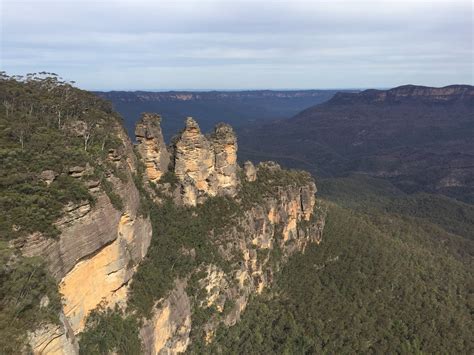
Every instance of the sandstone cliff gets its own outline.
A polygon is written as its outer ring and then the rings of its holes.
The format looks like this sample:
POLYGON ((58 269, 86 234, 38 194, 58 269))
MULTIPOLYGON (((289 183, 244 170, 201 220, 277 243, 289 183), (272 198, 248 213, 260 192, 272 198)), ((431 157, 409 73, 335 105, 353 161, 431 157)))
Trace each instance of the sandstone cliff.
POLYGON ((63 308, 60 319, 61 325, 46 325, 30 335, 30 343, 35 354, 67 354, 76 353, 78 349, 76 335, 83 330, 86 318, 91 310, 95 309, 99 304, 110 307, 126 304, 127 288, 136 267, 146 254, 150 242, 152 231, 149 219, 138 214, 140 199, 139 193, 133 182, 132 175, 136 168, 136 161, 130 140, 118 124, 113 128, 114 136, 121 141, 121 149, 110 152, 103 164, 109 168, 102 182, 94 180, 90 167, 77 167, 73 170, 74 178, 83 180, 96 200, 92 206, 88 201, 78 204, 70 204, 65 207, 63 215, 56 223, 61 235, 56 239, 48 238, 36 233, 16 242, 25 256, 42 256, 47 259, 50 271, 59 283, 59 290, 63 297, 63 308), (123 203, 123 207, 120 211, 114 206, 104 189, 105 185, 112 187, 123 203), (121 178, 114 175, 114 170, 121 178))
POLYGON ((168 172, 175 175, 179 183, 173 192, 176 197, 175 201, 190 206, 194 206, 205 201, 206 197, 219 196, 235 196, 238 188, 237 139, 235 134, 230 126, 222 123, 217 125, 213 133, 208 136, 202 134, 198 124, 193 118, 188 117, 185 122, 185 127, 178 135, 174 137, 170 146, 171 157, 168 157, 160 127, 161 118, 157 115, 145 114, 144 118, 136 125, 136 130, 138 145, 138 150, 146 167, 145 179, 157 183, 162 175, 168 172), (150 139, 144 140, 145 132, 153 132, 150 139), (167 166, 171 158, 170 167, 167 166))
POLYGON ((135 131, 136 139, 138 143, 137 148, 143 160, 146 167, 146 175, 151 181, 155 181, 159 180, 163 173, 167 171, 170 160, 169 155, 163 137, 160 124, 162 118, 158 115, 154 114, 145 113, 137 124, 135 131))
MULTIPOLYGON (((316 203, 315 195, 316 189, 314 182, 310 180, 288 187, 276 181, 274 193, 263 198, 261 203, 248 205, 240 216, 213 239, 220 253, 226 260, 233 261, 237 260, 229 270, 224 270, 221 266, 213 264, 203 264, 189 276, 188 281, 195 284, 183 290, 182 283, 178 283, 175 289, 157 306, 151 321, 147 321, 142 331, 142 339, 147 353, 152 354, 160 353, 171 354, 183 352, 190 343, 198 341, 211 342, 216 329, 222 324, 230 326, 236 323, 245 309, 250 296, 261 292, 272 283, 275 274, 290 255, 296 252, 303 252, 309 243, 317 243, 321 241, 324 224, 324 212, 316 203), (203 318, 195 316, 200 313, 206 314, 203 318), (188 307, 191 298, 192 308, 188 307), (154 327, 155 336, 151 336, 154 327)), ((261 178, 277 177, 283 172, 278 165, 266 163, 258 166, 261 178)), ((258 185, 258 178, 252 184, 258 185)))
MULTIPOLYGON (((68 174, 86 185, 95 200, 66 205, 61 218, 55 221, 61 235, 55 240, 36 232, 14 243, 24 256, 40 255, 47 259, 50 272, 58 282, 63 301, 59 324, 45 324, 29 334, 30 344, 35 354, 75 354, 79 352, 78 335, 92 330, 86 326, 89 313, 98 308, 113 308, 117 306, 135 318, 139 316, 141 351, 147 354, 180 353, 197 344, 211 342, 217 327, 236 324, 251 295, 260 293, 272 283, 275 274, 291 254, 304 251, 309 243, 320 243, 324 224, 324 212, 317 205, 315 184, 309 174, 284 170, 272 161, 255 166, 247 161, 242 170, 237 164, 237 139, 231 127, 220 123, 210 135, 202 134, 196 121, 188 117, 182 131, 167 149, 161 132, 159 115, 144 114, 136 129, 137 145, 135 151, 119 124, 112 129, 122 144, 109 152, 100 164, 101 176, 97 176, 97 168, 89 165, 72 167, 68 174), (196 239, 206 241, 205 252, 214 256, 202 257, 199 248, 174 243, 179 250, 169 250, 168 254, 187 260, 193 267, 184 267, 162 298, 155 298, 150 316, 143 316, 128 302, 135 272, 154 257, 150 250, 162 247, 157 239, 153 245, 152 238, 169 238, 161 234, 160 219, 151 220, 143 210, 143 200, 147 201, 148 209, 160 210, 165 203, 176 204, 176 211, 186 211, 199 227, 220 215, 219 219, 204 228, 196 229, 196 239), (226 211, 221 211, 218 203, 213 205, 214 200, 224 204, 226 211)), ((159 267, 152 272, 163 272, 159 267)), ((170 268, 169 273, 175 266, 175 260, 170 268)))

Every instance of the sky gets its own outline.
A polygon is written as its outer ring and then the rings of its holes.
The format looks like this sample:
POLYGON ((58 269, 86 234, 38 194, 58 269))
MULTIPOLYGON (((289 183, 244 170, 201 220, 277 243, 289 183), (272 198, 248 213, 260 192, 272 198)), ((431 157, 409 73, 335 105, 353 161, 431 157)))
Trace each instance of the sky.
POLYGON ((406 84, 441 86, 452 84, 473 84, 473 1, 465 0, 235 0, 0 0, 0 69, 12 74, 45 71, 54 72, 69 80, 74 80, 79 87, 91 90, 280 89, 356 88, 386 88, 406 84))

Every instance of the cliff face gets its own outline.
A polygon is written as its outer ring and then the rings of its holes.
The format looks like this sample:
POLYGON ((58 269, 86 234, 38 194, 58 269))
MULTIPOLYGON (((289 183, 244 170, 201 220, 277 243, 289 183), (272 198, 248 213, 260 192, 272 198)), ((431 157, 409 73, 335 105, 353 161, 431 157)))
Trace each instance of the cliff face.
MULTIPOLYGON (((138 211, 140 198, 139 193, 133 182, 132 175, 136 168, 136 162, 130 141, 121 127, 117 125, 114 129, 114 135, 123 142, 119 151, 109 152, 107 163, 113 164, 115 170, 123 175, 122 180, 109 173, 103 183, 94 180, 86 183, 95 199, 94 206, 85 201, 77 205, 69 204, 64 210, 63 217, 55 223, 61 233, 58 239, 47 238, 38 233, 30 236, 21 242, 20 249, 25 256, 42 256, 47 259, 51 274, 58 280, 60 292, 63 296, 63 308, 60 319, 61 325, 47 325, 30 335, 30 342, 34 353, 42 354, 57 353, 68 354, 77 352, 76 335, 83 330, 86 316, 100 304, 110 307, 126 304, 128 284, 138 264, 146 254, 150 242, 152 230, 150 220, 139 215, 138 211), (123 207, 120 212, 113 205, 101 184, 110 184, 123 203, 123 207)), ((88 167, 77 167, 74 171, 76 179, 86 179, 88 167)))
POLYGON ((406 85, 387 90, 368 90, 358 93, 338 93, 327 103, 331 105, 366 103, 364 104, 375 103, 412 103, 439 104, 457 104, 462 103, 471 105, 474 104, 474 90, 472 86, 466 85, 454 85, 438 88, 410 85, 406 85))
MULTIPOLYGON (((16 242, 16 247, 26 256, 40 255, 47 259, 50 272, 58 282, 63 301, 59 324, 46 324, 28 335, 34 354, 75 354, 79 352, 77 335, 86 330, 86 320, 91 311, 98 307, 127 309, 130 287, 134 274, 151 248, 152 226, 150 219, 140 214, 141 200, 145 198, 158 209, 168 200, 177 204, 177 208, 194 210, 193 216, 200 216, 199 207, 214 198, 227 200, 235 211, 224 220, 219 228, 211 225, 207 237, 217 257, 197 263, 195 268, 176 278, 170 290, 161 299, 155 299, 150 317, 141 318, 140 338, 143 352, 149 354, 185 352, 191 344, 211 342, 216 329, 221 325, 230 326, 237 322, 251 295, 261 293, 273 280, 275 274, 291 254, 304 251, 308 243, 320 243, 324 222, 324 213, 316 206, 316 186, 309 174, 285 171, 275 163, 261 163, 256 167, 250 162, 245 163, 243 170, 237 165, 237 139, 231 127, 220 123, 210 135, 203 135, 195 121, 188 117, 184 128, 169 147, 165 147, 158 115, 145 114, 137 126, 137 151, 141 162, 137 161, 130 141, 118 125, 114 129, 114 134, 121 142, 120 148, 111 150, 101 165, 107 168, 102 179, 91 178, 93 169, 88 165, 71 168, 69 174, 85 183, 95 202, 86 201, 66 205, 61 218, 56 223, 61 235, 55 240, 36 233, 16 242), (138 185, 135 175, 140 176, 139 163, 143 166, 143 189, 138 185), (122 202, 120 209, 114 202, 118 197, 122 202)), ((196 259, 197 250, 193 248, 179 251, 182 258, 196 259)), ((220 214, 220 210, 212 210, 205 213, 220 214)), ((154 232, 154 238, 166 238, 154 232)))

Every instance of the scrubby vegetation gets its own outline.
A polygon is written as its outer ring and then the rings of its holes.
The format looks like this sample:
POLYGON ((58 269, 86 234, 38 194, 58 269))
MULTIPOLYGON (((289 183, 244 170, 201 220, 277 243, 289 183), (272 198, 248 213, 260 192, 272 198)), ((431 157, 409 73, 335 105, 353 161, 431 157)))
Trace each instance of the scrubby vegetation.
POLYGON ((421 223, 425 221, 438 225, 447 231, 470 239, 474 239, 474 206, 457 200, 440 195, 421 193, 407 194, 398 189, 387 181, 381 179, 371 178, 365 175, 353 175, 343 178, 322 179, 319 183, 321 195, 343 206, 370 214, 383 212, 416 218, 419 218, 421 223))
POLYGON ((136 310, 142 315, 149 316, 155 302, 166 294, 173 286, 174 280, 178 277, 184 277, 203 263, 210 263, 225 266, 225 262, 217 251, 217 247, 212 242, 210 238, 210 232, 217 229, 225 223, 230 222, 233 212, 234 202, 225 198, 215 198, 208 201, 203 205, 196 208, 187 208, 177 207, 172 201, 167 200, 158 208, 152 207, 150 212, 153 228, 152 244, 149 249, 146 259, 142 262, 133 278, 129 302, 131 307, 136 310))
MULTIPOLYGON (((431 218, 435 215, 411 207, 418 205, 429 211, 438 208, 438 197, 426 195, 405 196, 388 184, 356 177, 335 181, 331 179, 320 184, 322 190, 326 189, 326 198, 333 198, 350 209, 330 203, 323 241, 319 246, 311 246, 305 254, 292 257, 277 279, 276 286, 263 296, 257 297, 251 302, 241 321, 233 327, 220 329, 213 344, 203 352, 233 354, 289 353, 472 353, 474 349, 470 298, 472 294, 472 266, 473 244, 469 239, 453 234, 447 220, 457 221, 469 215, 469 206, 450 199, 444 200, 444 211, 457 211, 459 214, 444 215, 437 219, 431 218), (385 209, 387 200, 391 207, 385 209)), ((460 232, 470 227, 466 222, 460 232)))
POLYGON ((93 168, 108 153, 109 149, 117 147, 117 139, 113 137, 112 129, 120 119, 112 110, 111 104, 86 91, 79 90, 55 75, 50 73, 30 74, 25 77, 10 77, 0 72, 0 207, 2 211, 0 215, 0 238, 4 240, 14 239, 32 232, 40 232, 47 236, 56 236, 58 232, 53 223, 61 214, 62 208, 66 203, 92 199, 84 185, 76 179, 69 176, 69 169, 76 166, 85 167, 88 162, 93 168), (54 180, 48 186, 41 174, 48 171, 54 180))
POLYGON ((245 206, 249 207, 253 204, 261 202, 263 198, 268 197, 277 196, 277 188, 284 186, 304 186, 314 181, 311 175, 305 171, 293 169, 289 170, 285 169, 281 169, 278 165, 267 162, 259 166, 257 173, 257 179, 253 182, 247 182, 241 175, 242 186, 241 190, 237 198, 241 200, 245 206))
MULTIPOLYGON (((227 231, 228 227, 235 222, 252 203, 262 202, 264 197, 276 196, 278 186, 296 185, 306 183, 312 178, 303 172, 261 168, 257 181, 250 183, 244 183, 237 198, 215 197, 194 208, 180 207, 174 204, 171 199, 165 198, 163 203, 159 207, 148 200, 147 207, 153 224, 153 238, 147 256, 138 269, 132 283, 129 304, 132 309, 137 310, 141 315, 149 316, 155 302, 166 294, 173 286, 174 280, 179 277, 184 277, 200 266, 206 264, 214 264, 228 271, 232 262, 237 263, 242 255, 236 255, 234 260, 225 260, 218 251, 219 238, 227 231)), ((172 183, 175 178, 169 174, 163 177, 160 183, 172 183)), ((141 176, 136 179, 140 190, 143 191, 141 176)))
POLYGON ((80 338, 79 344, 80 348, 80 354, 88 355, 103 354, 137 355, 142 354, 141 342, 139 336, 139 323, 134 315, 125 315, 124 312, 117 307, 113 310, 109 308, 100 307, 91 312, 87 319, 86 328, 96 330, 92 331, 84 332, 80 338))
POLYGON ((59 323, 58 314, 61 306, 60 298, 55 281, 48 275, 44 262, 39 258, 28 258, 15 255, 5 242, 0 242, 0 354, 12 354, 17 353, 26 346, 27 331, 33 331, 39 325, 43 323, 59 323))
MULTIPOLYGON (((56 283, 48 274, 44 261, 39 257, 29 258, 18 255, 12 246, 22 237, 38 232, 47 237, 56 237, 60 234, 54 223, 61 217, 65 204, 87 201, 91 204, 95 202, 85 183, 89 179, 101 180, 102 186, 107 190, 106 173, 120 175, 104 162, 110 149, 116 149, 120 143, 113 133, 119 122, 119 116, 112 111, 111 104, 88 92, 77 89, 54 74, 49 73, 29 74, 24 77, 10 77, 1 72, 0 77, 0 277, 0 354, 17 353, 27 345, 27 331, 34 331, 39 325, 58 322, 58 315, 61 305, 56 283), (79 179, 72 173, 87 169, 91 172, 79 179)), ((112 186, 108 186, 109 196, 116 207, 120 208, 121 201, 114 194, 112 186)))

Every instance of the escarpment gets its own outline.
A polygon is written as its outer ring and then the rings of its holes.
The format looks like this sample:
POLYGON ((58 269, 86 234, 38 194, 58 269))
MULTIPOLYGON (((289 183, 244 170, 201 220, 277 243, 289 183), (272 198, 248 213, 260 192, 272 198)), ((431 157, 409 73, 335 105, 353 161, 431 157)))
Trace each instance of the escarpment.
MULTIPOLYGON (((218 227, 210 227, 206 236, 220 258, 210 258, 196 264, 193 270, 184 274, 175 284, 169 295, 159 300, 153 309, 151 319, 145 321, 141 334, 146 354, 169 353, 179 353, 190 347, 200 347, 212 341, 215 331, 221 326, 233 326, 240 318, 241 314, 245 309, 251 295, 258 294, 271 285, 282 264, 294 253, 303 252, 310 243, 320 243, 322 239, 325 212, 316 202, 315 195, 316 187, 310 176, 300 172, 296 174, 284 170, 274 163, 261 163, 256 168, 256 180, 251 182, 243 181, 239 191, 227 210, 238 209, 234 212, 224 214, 222 225, 218 227), (187 285, 183 289, 183 281, 187 285)), ((183 258, 197 259, 194 251, 179 254, 183 258)), ((198 219, 207 202, 197 208, 198 219)), ((223 213, 213 209, 210 213, 223 213)))
POLYGON ((106 307, 122 306, 126 304, 128 285, 138 264, 145 256, 150 243, 152 230, 149 218, 140 214, 140 196, 132 177, 136 170, 136 161, 131 143, 120 125, 115 124, 112 130, 114 138, 120 142, 117 149, 110 150, 101 164, 103 171, 100 177, 91 166, 77 166, 70 170, 73 177, 86 185, 94 201, 83 201, 79 203, 70 203, 64 207, 62 216, 55 224, 60 233, 59 238, 49 238, 37 232, 15 243, 25 257, 41 256, 46 259, 50 272, 58 282, 63 301, 59 325, 46 325, 30 334, 30 344, 34 353, 42 354, 59 353, 68 354, 78 352, 77 336, 84 328, 86 319, 90 312, 100 305, 106 307))
MULTIPOLYGON (((29 291, 33 282, 38 291, 30 305, 37 323, 29 324, 32 316, 24 317, 22 328, 16 328, 17 308, 8 315, 13 321, 8 334, 19 333, 16 341, 18 352, 39 354, 118 353, 174 354, 206 346, 213 338, 218 328, 231 326, 237 322, 253 294, 258 294, 271 285, 280 268, 293 253, 304 252, 309 243, 320 243, 324 224, 324 212, 317 204, 315 183, 309 174, 299 171, 288 171, 271 162, 254 165, 247 161, 241 169, 237 161, 238 140, 231 126, 221 123, 209 134, 203 134, 195 119, 187 118, 183 130, 166 146, 161 129, 161 116, 145 113, 136 126, 136 146, 132 144, 116 115, 108 104, 85 92, 57 84, 53 95, 49 85, 29 81, 14 84, 18 90, 37 90, 32 106, 36 109, 21 117, 31 118, 32 136, 25 144, 8 137, 13 152, 6 157, 8 171, 2 177, 15 183, 10 187, 0 186, 7 197, 1 203, 15 204, 15 208, 0 217, 0 223, 8 234, 0 240, 0 257, 9 281, 26 283, 20 289, 29 291), (58 107, 72 113, 63 121, 56 121, 58 107), (68 90, 74 100, 64 103, 62 90, 68 90), (41 154, 39 148, 50 149, 46 160, 41 154), (41 95, 52 95, 49 100, 41 101, 41 95), (52 138, 59 139, 58 146, 52 145, 52 138), (20 277, 15 272, 14 265, 18 265, 20 277)), ((13 126, 14 116, 0 111, 0 118, 13 126)), ((17 294, 13 291, 8 304, 18 308, 17 294)), ((15 100, 16 93, 14 89, 5 100, 15 100)), ((3 340, 0 350, 9 349, 3 340)))
MULTIPOLYGON (((194 208, 186 218, 194 220, 200 225, 212 215, 221 215, 214 223, 203 230, 197 228, 196 233, 204 233, 203 238, 216 253, 213 257, 198 257, 201 252, 194 247, 182 246, 176 257, 193 263, 193 268, 182 273, 164 297, 157 299, 140 332, 145 354, 181 353, 190 347, 211 342, 215 331, 220 326, 230 326, 236 323, 245 309, 250 295, 260 293, 271 284, 281 265, 295 252, 303 252, 309 243, 319 243, 322 237, 325 211, 316 203, 316 186, 310 175, 304 172, 283 170, 278 164, 271 162, 261 163, 256 167, 250 162, 246 162, 242 170, 237 163, 237 139, 231 127, 224 124, 217 125, 213 133, 206 135, 202 134, 196 121, 187 117, 184 129, 173 140, 169 148, 171 163, 162 180, 155 181, 151 192, 181 205, 190 206, 194 208), (170 191, 169 174, 175 176, 174 191, 170 191)), ((183 229, 195 229, 192 223, 183 229)), ((197 235, 189 237, 199 240, 197 235)), ((145 183, 150 176, 144 176, 145 183)))

